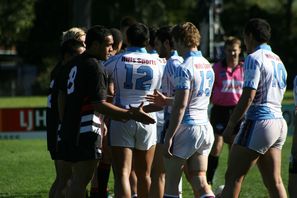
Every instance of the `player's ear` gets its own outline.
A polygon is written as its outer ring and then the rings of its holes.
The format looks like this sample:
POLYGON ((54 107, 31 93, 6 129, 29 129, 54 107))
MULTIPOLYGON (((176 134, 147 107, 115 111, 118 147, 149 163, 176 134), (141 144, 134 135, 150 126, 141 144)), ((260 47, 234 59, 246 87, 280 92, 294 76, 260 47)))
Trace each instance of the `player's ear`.
POLYGON ((166 48, 170 48, 170 41, 167 39, 166 39, 163 44, 166 48))

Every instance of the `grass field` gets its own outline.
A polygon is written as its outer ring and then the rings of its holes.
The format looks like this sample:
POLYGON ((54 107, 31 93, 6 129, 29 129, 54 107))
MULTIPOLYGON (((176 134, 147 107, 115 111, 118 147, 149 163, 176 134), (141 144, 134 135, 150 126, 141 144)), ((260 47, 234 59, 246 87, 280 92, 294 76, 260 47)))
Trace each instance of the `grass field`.
MULTIPOLYGON (((48 197, 48 191, 55 175, 53 162, 51 160, 46 148, 46 139, 40 140, 0 140, 0 198, 43 198, 48 197)), ((247 176, 244 182, 242 189, 241 198, 260 198, 269 197, 256 167, 254 167, 247 176)), ((46 97, 42 96, 43 97, 30 97, 0 98, 0 108, 25 107, 42 107, 46 106, 46 97)), ((224 174, 226 169, 227 153, 227 147, 225 147, 220 161, 219 168, 215 176, 213 189, 224 183, 224 174)), ((282 174, 285 185, 287 186, 288 174, 288 162, 292 138, 288 137, 283 149, 282 164, 282 174)), ((183 188, 183 197, 188 198, 193 197, 190 187, 185 178, 184 177, 183 188)), ((286 93, 284 103, 293 103, 292 91, 286 93)), ((113 190, 113 178, 111 175, 109 184, 109 188, 113 190)))
MULTIPOLYGON (((25 107, 45 107, 47 103, 47 97, 45 96, 37 96, 31 97, 31 96, 29 97, 0 97, 0 108, 6 108, 25 107)), ((283 104, 284 103, 286 104, 293 103, 293 92, 290 90, 285 93, 283 104)))
MULTIPOLYGON (((53 163, 51 160, 46 148, 46 140, 0 140, 0 168, 1 172, 0 177, 0 198, 30 198, 39 197, 43 198, 47 197, 48 191, 55 175, 53 163)), ((260 198, 269 197, 262 183, 261 178, 256 167, 254 167, 247 176, 244 182, 241 195, 242 198, 260 198)), ((289 153, 291 145, 291 137, 288 137, 283 149, 282 164, 282 174, 285 185, 287 185, 288 171, 288 165, 289 153)), ((214 180, 214 189, 219 185, 224 184, 223 179, 226 166, 227 147, 225 147, 221 158, 219 167, 214 180)), ((184 178, 183 187, 183 197, 188 198, 193 197, 189 184, 188 184, 184 178)), ((110 184, 109 186, 112 191, 113 188, 113 178, 110 176, 110 184)))

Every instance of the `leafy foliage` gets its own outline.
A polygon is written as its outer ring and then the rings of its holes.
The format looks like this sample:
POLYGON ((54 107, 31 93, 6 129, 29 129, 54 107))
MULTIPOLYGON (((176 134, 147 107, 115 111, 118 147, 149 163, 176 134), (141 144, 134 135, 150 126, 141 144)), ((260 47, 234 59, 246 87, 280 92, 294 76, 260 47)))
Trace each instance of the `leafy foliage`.
POLYGON ((6 46, 10 46, 16 42, 24 39, 26 34, 28 30, 32 27, 34 18, 35 18, 34 11, 34 6, 35 0, 1 0, 0 3, 0 42, 1 44, 6 46))
MULTIPOLYGON (((61 32, 71 27, 73 14, 73 4, 75 0, 0 0, 0 45, 7 45, 16 44, 18 53, 27 64, 39 65, 39 72, 43 74, 43 77, 39 77, 38 84, 43 82, 44 77, 48 71, 47 67, 51 67, 59 59, 59 45, 61 32), (52 60, 49 64, 48 59, 52 60)), ((226 35, 233 35, 241 37, 243 27, 249 18, 254 17, 261 17, 267 19, 270 23, 272 27, 272 39, 270 44, 275 52, 279 54, 285 64, 288 71, 288 87, 291 88, 294 75, 297 73, 297 68, 295 67, 297 50, 294 44, 297 40, 297 5, 295 0, 265 0, 261 1, 253 0, 224 0, 221 15, 221 23, 225 31, 226 35)), ((108 27, 115 27, 119 28, 121 18, 128 15, 133 17, 137 20, 152 26, 174 25, 174 24, 185 21, 190 21, 199 26, 200 21, 207 21, 209 8, 210 3, 215 1, 203 0, 152 0, 148 1, 136 0, 120 0, 98 1, 93 0, 91 8, 91 25, 99 24, 108 27)), ((81 13, 74 13, 79 16, 81 13)))

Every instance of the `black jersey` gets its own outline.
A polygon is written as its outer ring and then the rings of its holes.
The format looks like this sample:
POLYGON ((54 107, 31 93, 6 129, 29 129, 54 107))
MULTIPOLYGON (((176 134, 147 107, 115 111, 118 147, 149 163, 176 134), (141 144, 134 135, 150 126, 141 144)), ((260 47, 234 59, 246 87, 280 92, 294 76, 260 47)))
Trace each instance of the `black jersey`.
POLYGON ((59 119, 58 108, 58 104, 57 100, 58 96, 57 79, 61 73, 61 69, 63 66, 60 61, 54 68, 51 72, 50 77, 50 86, 48 90, 48 97, 46 115, 47 136, 47 147, 48 149, 51 153, 51 157, 54 158, 54 153, 56 149, 57 143, 57 134, 58 126, 60 122, 59 119))
MULTIPOLYGON (((59 85, 66 94, 65 103, 64 115, 61 126, 61 141, 65 143, 70 149, 81 147, 80 143, 82 134, 90 133, 91 134, 101 134, 101 130, 100 128, 101 122, 99 118, 99 113, 94 110, 92 104, 101 102, 101 101, 106 99, 107 87, 107 78, 102 65, 97 59, 85 53, 76 57, 68 64, 64 72, 63 77, 60 81, 59 85)), ((92 144, 97 144, 97 142, 89 142, 92 144)))

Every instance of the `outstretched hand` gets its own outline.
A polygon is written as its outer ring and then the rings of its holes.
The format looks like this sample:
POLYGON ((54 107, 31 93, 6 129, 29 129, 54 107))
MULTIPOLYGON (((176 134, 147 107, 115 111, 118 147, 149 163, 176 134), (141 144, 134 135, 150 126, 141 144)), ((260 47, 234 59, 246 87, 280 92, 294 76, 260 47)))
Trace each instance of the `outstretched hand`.
POLYGON ((129 112, 130 118, 136 121, 141 122, 144 124, 154 124, 156 121, 151 117, 150 116, 150 115, 144 112, 143 109, 144 104, 143 102, 137 107, 131 107, 133 106, 129 105, 130 108, 128 112, 129 112))
POLYGON ((162 93, 155 89, 153 95, 149 95, 145 96, 145 99, 149 102, 157 106, 162 107, 166 106, 167 105, 166 102, 166 96, 162 94, 162 93))

